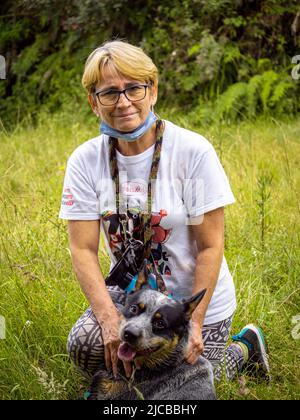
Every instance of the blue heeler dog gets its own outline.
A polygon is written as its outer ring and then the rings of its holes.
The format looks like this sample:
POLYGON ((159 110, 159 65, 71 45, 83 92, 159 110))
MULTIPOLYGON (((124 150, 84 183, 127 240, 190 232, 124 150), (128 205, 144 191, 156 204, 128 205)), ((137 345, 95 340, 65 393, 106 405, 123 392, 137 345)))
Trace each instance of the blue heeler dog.
POLYGON ((142 367, 135 370, 130 380, 122 376, 116 380, 105 368, 101 369, 95 374, 90 390, 91 394, 89 399, 110 400, 135 400, 139 399, 152 400, 211 400, 216 399, 213 377, 213 372, 211 364, 201 356, 197 363, 193 365, 187 363, 184 358, 188 337, 190 319, 193 312, 205 294, 206 290, 201 291, 190 299, 182 302, 176 301, 157 291, 147 288, 143 288, 127 297, 126 303, 123 312, 124 319, 121 325, 120 335, 121 341, 118 352, 119 359, 129 362, 136 362, 142 367))

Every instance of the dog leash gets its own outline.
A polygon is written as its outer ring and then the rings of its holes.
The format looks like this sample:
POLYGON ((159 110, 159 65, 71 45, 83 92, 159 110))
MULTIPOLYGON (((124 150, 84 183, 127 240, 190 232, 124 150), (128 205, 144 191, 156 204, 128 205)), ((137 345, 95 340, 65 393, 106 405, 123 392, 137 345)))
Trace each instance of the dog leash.
MULTIPOLYGON (((152 193, 152 181, 156 181, 158 171, 161 153, 164 128, 164 122, 159 119, 156 123, 156 138, 149 179, 147 191, 147 199, 148 211, 141 213, 142 221, 142 226, 139 239, 144 243, 144 249, 142 259, 142 267, 145 259, 149 262, 156 280, 157 289, 163 293, 168 294, 162 275, 157 269, 151 253, 151 249, 152 239, 154 235, 154 231, 151 227, 152 193)), ((123 228, 123 233, 126 241, 128 231, 124 225, 123 220, 120 216, 120 196, 119 173, 116 154, 117 146, 117 139, 113 137, 109 137, 109 150, 110 172, 116 188, 116 208, 119 224, 120 222, 123 228)), ((151 279, 151 274, 149 269, 149 275, 151 279)), ((135 277, 135 282, 138 280, 135 277)))

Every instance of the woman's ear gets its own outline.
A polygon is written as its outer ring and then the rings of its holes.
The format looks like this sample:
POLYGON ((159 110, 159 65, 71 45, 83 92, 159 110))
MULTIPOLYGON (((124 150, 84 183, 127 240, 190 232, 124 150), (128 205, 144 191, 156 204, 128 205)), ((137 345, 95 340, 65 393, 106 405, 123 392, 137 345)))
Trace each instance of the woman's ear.
POLYGON ((151 107, 154 107, 157 101, 157 97, 158 91, 157 86, 152 85, 150 89, 151 105, 151 107))
POLYGON ((99 117, 100 117, 100 115, 97 104, 96 100, 93 94, 89 93, 88 96, 88 101, 94 113, 99 117))

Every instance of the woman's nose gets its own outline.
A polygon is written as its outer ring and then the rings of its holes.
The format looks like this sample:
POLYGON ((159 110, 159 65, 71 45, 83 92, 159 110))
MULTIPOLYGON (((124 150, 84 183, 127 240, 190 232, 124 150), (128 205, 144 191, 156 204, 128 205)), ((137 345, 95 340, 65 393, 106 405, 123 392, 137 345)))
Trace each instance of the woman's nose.
POLYGON ((131 101, 126 98, 128 97, 126 97, 124 92, 122 93, 121 93, 118 101, 116 105, 118 106, 116 107, 120 106, 121 106, 121 107, 125 105, 126 106, 131 105, 131 101))

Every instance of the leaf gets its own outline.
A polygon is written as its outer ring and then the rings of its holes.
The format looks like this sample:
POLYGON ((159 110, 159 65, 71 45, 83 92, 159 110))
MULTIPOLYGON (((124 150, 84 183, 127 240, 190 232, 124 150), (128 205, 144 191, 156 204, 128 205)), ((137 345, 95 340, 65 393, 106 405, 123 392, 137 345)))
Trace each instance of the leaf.
POLYGON ((188 49, 188 53, 187 51, 189 57, 190 57, 198 53, 201 47, 201 45, 200 44, 196 44, 194 45, 188 49))
POLYGON ((270 103, 269 101, 271 94, 273 86, 278 80, 279 76, 278 74, 271 70, 270 71, 264 72, 263 75, 263 81, 262 88, 260 96, 262 101, 263 107, 264 112, 267 112, 269 108, 270 103))

